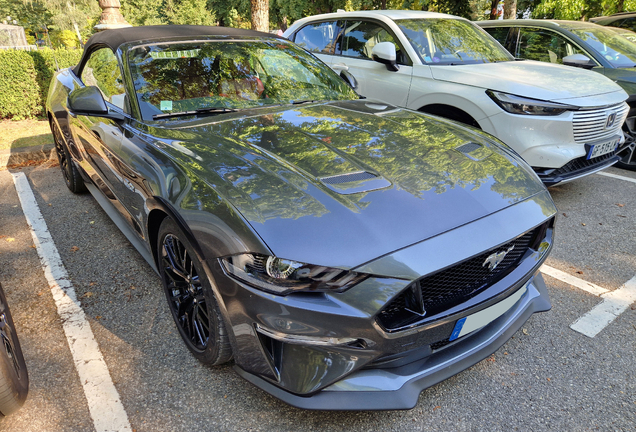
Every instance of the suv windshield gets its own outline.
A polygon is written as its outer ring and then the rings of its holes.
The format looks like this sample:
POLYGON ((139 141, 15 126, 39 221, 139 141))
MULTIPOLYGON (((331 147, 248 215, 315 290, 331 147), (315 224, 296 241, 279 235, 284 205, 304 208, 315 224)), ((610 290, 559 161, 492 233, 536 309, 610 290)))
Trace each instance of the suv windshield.
POLYGON ((468 21, 457 19, 440 19, 412 19, 396 20, 396 22, 424 63, 432 65, 445 65, 468 64, 498 62, 515 60, 512 56, 484 31, 468 21))
POLYGON ((593 49, 599 53, 616 68, 636 67, 636 43, 633 42, 620 35, 613 29, 598 26, 593 28, 586 27, 584 28, 570 28, 569 31, 585 41, 593 49))
POLYGON ((172 113, 193 113, 198 110, 216 113, 228 112, 232 110, 311 100, 348 100, 359 98, 343 80, 321 61, 289 43, 281 41, 200 41, 183 43, 147 45, 133 48, 129 53, 129 65, 137 97, 144 120, 151 120, 155 116, 160 118, 172 113))

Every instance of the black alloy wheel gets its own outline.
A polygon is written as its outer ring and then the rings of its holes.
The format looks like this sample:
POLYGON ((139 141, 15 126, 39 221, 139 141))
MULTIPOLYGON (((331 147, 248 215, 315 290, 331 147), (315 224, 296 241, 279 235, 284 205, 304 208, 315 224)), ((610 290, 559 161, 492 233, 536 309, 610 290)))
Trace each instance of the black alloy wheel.
POLYGON ((29 380, 25 362, 15 329, 15 327, 6 299, 4 292, 0 285, 0 413, 5 416, 9 415, 17 410, 23 405, 28 393, 29 380))
POLYGON ((205 364, 215 365, 224 363, 232 359, 232 352, 226 328, 213 292, 203 270, 202 266, 182 231, 171 218, 167 218, 162 222, 159 232, 158 240, 159 268, 164 289, 172 315, 181 336, 188 348, 198 360, 205 364))
POLYGON ((73 162, 61 131, 58 126, 54 121, 50 121, 50 125, 54 139, 56 153, 65 182, 69 190, 74 193, 81 193, 87 190, 85 185, 78 171, 73 162))
POLYGON ((620 159, 615 166, 627 170, 636 171, 636 117, 628 117, 625 122, 623 129, 626 139, 626 144, 617 153, 620 159))

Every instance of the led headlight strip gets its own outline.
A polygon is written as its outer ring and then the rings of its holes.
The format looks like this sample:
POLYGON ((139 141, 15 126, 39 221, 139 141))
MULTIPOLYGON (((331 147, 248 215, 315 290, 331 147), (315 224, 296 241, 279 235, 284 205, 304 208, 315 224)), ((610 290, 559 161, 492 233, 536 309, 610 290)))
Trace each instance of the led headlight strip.
POLYGON ((528 98, 524 97, 490 90, 485 91, 489 97, 503 109, 509 113, 526 115, 549 116, 553 116, 561 114, 567 111, 579 110, 579 107, 552 102, 528 98))
POLYGON ((221 265, 228 275, 261 290, 280 295, 284 295, 294 292, 341 292, 350 288, 365 279, 368 275, 347 270, 303 263, 271 256, 249 253, 220 258, 221 265))

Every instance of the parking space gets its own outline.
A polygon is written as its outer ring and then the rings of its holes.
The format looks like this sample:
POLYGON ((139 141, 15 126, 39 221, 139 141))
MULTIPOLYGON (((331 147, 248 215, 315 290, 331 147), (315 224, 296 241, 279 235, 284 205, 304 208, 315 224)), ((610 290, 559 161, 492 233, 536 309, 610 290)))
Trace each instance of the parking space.
MULTIPOLYGON (((25 174, 100 351, 122 405, 131 430, 305 430, 452 430, 582 430, 633 430, 636 419, 636 306, 633 302, 592 338, 569 327, 604 301, 605 296, 625 287, 636 275, 636 173, 615 169, 606 170, 609 175, 595 175, 550 189, 559 210, 555 247, 546 265, 573 278, 545 276, 554 309, 535 316, 494 355, 467 370, 423 392, 415 410, 395 412, 310 412, 291 408, 250 385, 232 371, 231 364, 215 368, 201 366, 183 346, 169 313, 158 276, 151 270, 90 195, 74 196, 65 188, 59 168, 43 166, 18 171, 25 174), (578 281, 602 288, 595 293, 577 287, 578 281)), ((0 278, 14 314, 31 379, 30 395, 23 409, 12 416, 0 419, 0 431, 79 431, 102 430, 85 394, 86 386, 77 371, 61 319, 30 234, 11 174, 0 170, 0 278)))

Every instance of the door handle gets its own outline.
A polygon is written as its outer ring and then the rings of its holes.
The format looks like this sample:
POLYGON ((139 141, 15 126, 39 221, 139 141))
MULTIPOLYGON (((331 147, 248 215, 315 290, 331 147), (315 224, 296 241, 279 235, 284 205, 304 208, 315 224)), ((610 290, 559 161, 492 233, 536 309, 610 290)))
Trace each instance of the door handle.
POLYGON ((118 138, 122 137, 120 136, 122 135, 117 132, 113 131, 111 131, 111 134, 118 138))
POLYGON ((349 71, 349 67, 343 63, 340 63, 332 65, 332 69, 339 70, 349 71))

